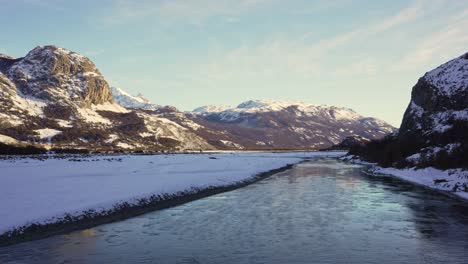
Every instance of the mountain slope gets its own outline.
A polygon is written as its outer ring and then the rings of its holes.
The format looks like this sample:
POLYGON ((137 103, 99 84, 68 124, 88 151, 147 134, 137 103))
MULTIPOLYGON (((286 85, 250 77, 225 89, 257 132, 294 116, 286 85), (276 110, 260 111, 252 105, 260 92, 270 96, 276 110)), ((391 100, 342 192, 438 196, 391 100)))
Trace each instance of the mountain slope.
POLYGON ((209 138, 209 142, 219 148, 271 149, 320 149, 329 147, 340 142, 348 136, 358 136, 367 139, 377 139, 395 131, 393 127, 383 121, 373 118, 364 117, 358 114, 351 109, 333 106, 317 105, 295 102, 252 100, 240 104, 236 107, 202 107, 195 109, 192 113, 187 113, 187 117, 205 129, 200 129, 196 132, 205 138, 209 138), (215 134, 211 131, 221 131, 215 134))
POLYGON ((468 53, 467 53, 440 66, 421 77, 413 88, 409 105, 404 115, 399 133, 391 136, 382 141, 372 142, 365 147, 352 150, 351 154, 358 155, 368 160, 377 162, 384 166, 409 167, 413 166, 422 167, 432 166, 443 169, 452 168, 468 168, 468 110, 468 53))
POLYGON ((192 111, 183 113, 172 107, 146 107, 155 105, 148 102, 143 103, 137 98, 118 88, 112 90, 114 94, 114 99, 124 106, 149 110, 153 114, 173 121, 189 129, 218 149, 247 150, 288 149, 323 149, 339 143, 346 138, 352 136, 361 137, 367 140, 381 138, 390 133, 394 132, 395 128, 381 120, 361 116, 351 109, 339 107, 280 101, 253 100, 242 103, 236 107, 220 106, 205 106, 199 107, 192 111))
POLYGON ((23 58, 16 59, 5 55, 0 55, 0 135, 9 137, 19 141, 33 143, 50 147, 65 148, 85 148, 93 150, 113 151, 128 150, 160 150, 213 149, 208 143, 186 128, 167 119, 158 117, 140 110, 129 110, 115 103, 109 85, 93 63, 88 58, 73 52, 54 46, 39 46, 34 49, 23 58))
POLYGON ((145 98, 140 94, 137 96, 133 96, 128 93, 122 89, 120 88, 115 87, 111 87, 111 91, 113 96, 113 98, 117 103, 126 108, 137 109, 152 110, 156 110, 160 108, 161 108, 161 106, 156 104, 152 104, 149 100, 145 98))

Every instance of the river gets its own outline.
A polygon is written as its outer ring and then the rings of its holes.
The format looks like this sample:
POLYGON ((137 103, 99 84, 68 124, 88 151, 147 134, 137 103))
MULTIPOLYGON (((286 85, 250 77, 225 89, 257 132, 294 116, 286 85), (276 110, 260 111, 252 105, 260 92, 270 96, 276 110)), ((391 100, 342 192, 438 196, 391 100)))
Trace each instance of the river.
POLYGON ((68 234, 6 247, 0 249, 0 263, 282 263, 379 263, 468 263, 468 203, 395 179, 366 176, 361 167, 347 164, 331 159, 322 159, 298 164, 293 168, 243 188, 205 198, 172 208, 154 212, 122 221, 68 234))

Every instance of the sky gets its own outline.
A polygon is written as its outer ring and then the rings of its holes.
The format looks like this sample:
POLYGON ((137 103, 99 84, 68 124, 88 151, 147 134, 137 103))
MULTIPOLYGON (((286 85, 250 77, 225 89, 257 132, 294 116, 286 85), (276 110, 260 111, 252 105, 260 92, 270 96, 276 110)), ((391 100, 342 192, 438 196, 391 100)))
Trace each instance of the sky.
POLYGON ((400 0, 384 1, 364 0, 360 1, 270 0, 84 0, 0 0, 2 33, 0 37, 0 53, 21 57, 38 45, 56 45, 85 55, 95 63, 111 86, 117 86, 133 94, 141 93, 154 103, 175 106, 182 110, 189 110, 202 105, 235 105, 250 99, 301 101, 314 104, 323 104, 350 107, 362 115, 378 117, 398 127, 410 99, 411 88, 423 74, 439 65, 468 51, 468 0, 400 0))

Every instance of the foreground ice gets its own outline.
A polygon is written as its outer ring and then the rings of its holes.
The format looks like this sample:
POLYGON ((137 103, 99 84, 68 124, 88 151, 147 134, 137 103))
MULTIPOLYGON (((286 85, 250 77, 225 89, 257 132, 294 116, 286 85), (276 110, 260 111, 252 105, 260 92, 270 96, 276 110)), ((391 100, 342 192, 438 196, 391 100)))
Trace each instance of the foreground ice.
POLYGON ((442 170, 431 167, 423 168, 404 168, 400 169, 391 167, 385 168, 378 166, 374 163, 363 161, 354 156, 346 156, 340 159, 358 164, 371 166, 368 170, 369 173, 375 176, 383 176, 390 175, 404 180, 430 188, 450 193, 468 200, 468 170, 460 169, 454 169, 442 170))
POLYGON ((181 191, 231 185, 251 178, 260 173, 298 162, 307 157, 316 157, 323 156, 334 157, 344 155, 340 152, 315 152, 297 153, 235 153, 201 154, 99 156, 56 158, 42 160, 29 158, 0 160, 0 234, 15 228, 34 223, 50 223, 65 214, 78 215, 91 208, 97 211, 111 209, 115 204, 124 202, 135 203, 137 199, 162 194, 173 194, 181 191))
POLYGON ((468 199, 468 171, 460 169, 441 170, 430 167, 421 169, 411 168, 403 169, 376 167, 371 170, 375 174, 381 174, 390 175, 421 185, 434 189, 450 192, 464 199, 468 199))

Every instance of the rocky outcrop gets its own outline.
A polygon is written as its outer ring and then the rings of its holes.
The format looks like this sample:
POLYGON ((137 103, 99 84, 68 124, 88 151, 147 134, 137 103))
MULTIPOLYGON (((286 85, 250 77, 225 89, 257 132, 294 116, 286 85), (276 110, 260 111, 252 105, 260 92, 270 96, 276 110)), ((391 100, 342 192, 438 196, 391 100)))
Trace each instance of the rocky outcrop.
MULTIPOLYGON (((127 109, 115 103, 109 85, 94 64, 88 58, 68 50, 53 46, 40 46, 32 50, 23 58, 16 59, 5 55, 0 55, 0 138, 13 138, 18 144, 46 148, 54 148, 58 151, 65 149, 85 149, 93 151, 173 151, 214 149, 206 141, 185 127, 153 113, 148 113, 139 109, 127 109)), ((13 148, 8 148, 5 152, 10 152, 13 148)))
POLYGON ((39 46, 28 53, 24 58, 16 59, 5 57, 1 58, 3 67, 2 71, 17 87, 21 92, 44 100, 72 104, 70 103, 79 104, 88 108, 93 104, 100 104, 108 102, 113 102, 112 94, 108 84, 94 64, 88 58, 68 50, 53 46, 39 46))
POLYGON ((385 166, 396 166, 400 167, 411 166, 425 167, 430 166, 441 168, 453 168, 468 167, 468 117, 468 53, 467 53, 440 66, 421 77, 413 88, 409 105, 405 112, 399 133, 378 142, 372 142, 363 148, 356 148, 350 152, 385 166))
POLYGON ((443 133, 451 128, 454 122, 460 121, 464 122, 468 121, 468 53, 444 64, 430 72, 426 73, 417 83, 413 88, 410 103, 404 115, 400 130, 401 136, 408 134, 412 134, 425 135, 435 133, 443 133))
POLYGON ((324 150, 349 150, 352 148, 358 147, 362 147, 366 145, 366 144, 370 142, 370 140, 361 137, 355 136, 351 136, 347 137, 342 141, 340 143, 333 146, 324 150))

